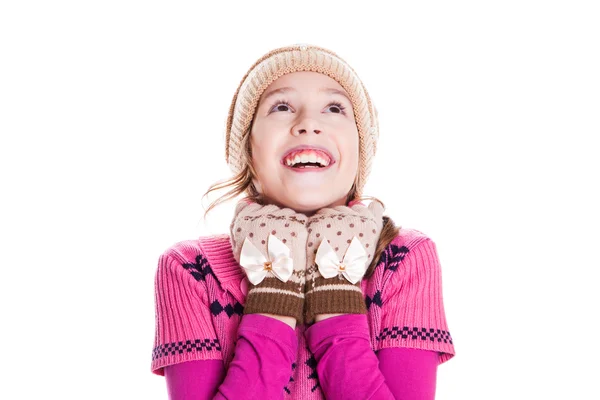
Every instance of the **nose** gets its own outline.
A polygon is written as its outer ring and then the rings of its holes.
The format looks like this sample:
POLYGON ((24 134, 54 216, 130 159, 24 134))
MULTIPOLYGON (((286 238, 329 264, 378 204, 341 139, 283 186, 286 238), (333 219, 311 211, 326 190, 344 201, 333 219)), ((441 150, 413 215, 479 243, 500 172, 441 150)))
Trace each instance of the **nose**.
MULTIPOLYGON (((298 129, 294 131, 294 135, 297 136, 301 134, 303 134, 307 132, 307 130, 305 129, 298 129)), ((316 135, 317 134, 321 133, 321 130, 315 129, 313 129, 313 131, 316 135)))
POLYGON ((305 134, 309 132, 313 132, 316 134, 320 134, 321 130, 317 128, 315 120, 308 118, 304 118, 292 128, 292 133, 294 136, 298 136, 302 134, 305 134))

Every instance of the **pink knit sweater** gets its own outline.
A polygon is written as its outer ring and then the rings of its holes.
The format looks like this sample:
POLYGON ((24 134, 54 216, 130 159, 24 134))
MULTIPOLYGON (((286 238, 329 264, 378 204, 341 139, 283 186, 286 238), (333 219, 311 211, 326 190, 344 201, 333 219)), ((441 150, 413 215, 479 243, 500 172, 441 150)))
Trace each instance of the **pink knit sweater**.
MULTIPOLYGON (((175 243, 160 256, 156 276, 156 332, 151 369, 155 374, 163 375, 165 366, 193 360, 221 360, 227 370, 233 358, 248 284, 242 269, 233 257, 228 235, 218 235, 175 243)), ((367 317, 370 347, 375 352, 388 348, 410 348, 437 351, 440 364, 454 356, 454 347, 447 325, 443 306, 441 270, 434 242, 418 230, 401 228, 399 234, 385 250, 372 276, 362 280, 361 285, 368 311, 367 317)), ((290 380, 284 388, 285 398, 296 399, 324 399, 319 382, 315 357, 311 352, 305 337, 306 325, 296 326, 297 350, 296 360, 290 367, 290 380)))

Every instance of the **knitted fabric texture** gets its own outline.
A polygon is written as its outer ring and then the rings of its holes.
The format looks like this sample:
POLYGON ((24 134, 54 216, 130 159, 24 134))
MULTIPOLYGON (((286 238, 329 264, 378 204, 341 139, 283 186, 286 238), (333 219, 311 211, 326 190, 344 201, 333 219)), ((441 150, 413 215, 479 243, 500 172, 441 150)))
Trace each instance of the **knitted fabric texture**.
POLYGON ((280 208, 275 205, 267 205, 263 206, 243 199, 237 204, 233 221, 230 226, 233 251, 236 261, 240 263, 240 256, 245 239, 249 240, 261 253, 268 261, 268 235, 273 235, 290 249, 293 262, 293 272, 291 276, 285 283, 270 272, 256 285, 250 284, 247 301, 244 311, 245 314, 258 313, 267 313, 290 316, 296 318, 300 324, 303 320, 303 312, 305 277, 307 231, 305 225, 307 217, 288 208, 280 208))
POLYGON ((359 136, 359 171, 356 182, 357 195, 361 197, 364 185, 371 171, 373 159, 376 153, 379 130, 377 111, 365 87, 354 70, 340 57, 336 53, 321 47, 305 44, 301 44, 273 49, 255 62, 243 78, 234 95, 227 118, 225 138, 226 144, 226 160, 234 174, 240 173, 248 162, 244 150, 256 109, 262 94, 269 85, 284 74, 302 71, 309 71, 322 73, 337 81, 348 93, 353 109, 359 136))
MULTIPOLYGON (((175 243, 163 252, 158 259, 155 282, 155 337, 151 353, 151 369, 155 374, 163 375, 165 366, 195 360, 221 360, 227 370, 234 358, 240 325, 248 298, 246 294, 246 276, 233 256, 229 234, 200 237, 175 243)), ((413 229, 402 228, 397 238, 385 249, 372 275, 362 280, 361 287, 367 309, 371 348, 375 352, 386 348, 400 347, 437 351, 441 364, 454 356, 453 338, 448 329, 442 293, 442 269, 434 242, 423 233, 413 229)), ((290 380, 281 391, 280 398, 289 399, 317 400, 326 398, 320 386, 321 377, 317 374, 317 360, 310 350, 305 337, 307 324, 298 324, 295 329, 298 345, 296 358, 289 369, 290 380)))
POLYGON ((343 206, 321 209, 314 216, 310 218, 307 224, 308 233, 307 246, 308 251, 307 258, 305 303, 304 310, 306 323, 311 324, 317 314, 336 313, 358 313, 363 314, 367 312, 359 282, 353 284, 340 274, 334 277, 327 279, 322 276, 315 261, 318 249, 323 240, 327 240, 335 252, 340 263, 355 236, 359 240, 368 255, 366 266, 370 264, 379 239, 383 224, 383 205, 377 201, 372 201, 368 207, 361 203, 355 204, 351 207, 343 206))

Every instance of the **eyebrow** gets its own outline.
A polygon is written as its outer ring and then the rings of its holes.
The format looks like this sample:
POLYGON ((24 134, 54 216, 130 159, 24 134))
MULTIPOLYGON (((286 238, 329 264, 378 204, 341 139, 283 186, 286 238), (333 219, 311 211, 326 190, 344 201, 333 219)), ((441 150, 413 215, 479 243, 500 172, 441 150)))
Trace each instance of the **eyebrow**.
MULTIPOLYGON (((265 94, 262 100, 264 102, 270 97, 276 94, 283 94, 287 92, 297 92, 296 88, 290 87, 280 87, 282 88, 275 89, 265 94)), ((343 96, 351 103, 350 99, 348 97, 345 92, 338 89, 333 88, 321 87, 318 92, 323 92, 331 94, 337 94, 343 96)))

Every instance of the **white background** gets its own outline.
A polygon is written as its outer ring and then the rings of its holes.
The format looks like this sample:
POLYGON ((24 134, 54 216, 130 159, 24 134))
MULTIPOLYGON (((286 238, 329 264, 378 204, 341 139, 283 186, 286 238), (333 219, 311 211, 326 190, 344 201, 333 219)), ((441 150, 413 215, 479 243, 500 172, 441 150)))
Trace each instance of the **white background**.
POLYGON ((442 264, 444 304, 457 355, 438 369, 437 399, 600 398, 597 385, 599 351, 598 280, 600 238, 598 205, 600 110, 600 14, 594 1, 520 1, 388 2, 210 2, 104 1, 3 2, 0 8, 0 220, 2 256, 0 282, 0 399, 166 399, 165 379, 149 372, 154 334, 154 273, 159 255, 175 242, 211 233, 226 233, 232 208, 229 202, 204 221, 201 197, 211 183, 230 176, 224 160, 224 125, 232 96, 250 64, 272 48, 302 42, 330 48, 356 68, 380 112, 380 148, 366 193, 382 198, 397 224, 423 231, 436 242, 442 264))

